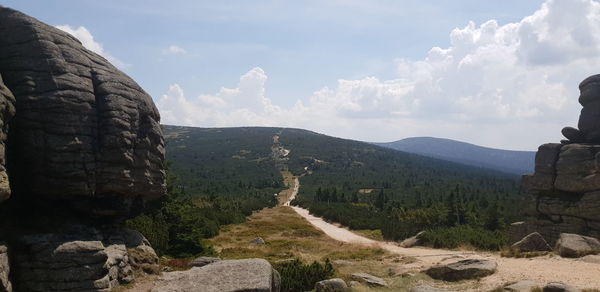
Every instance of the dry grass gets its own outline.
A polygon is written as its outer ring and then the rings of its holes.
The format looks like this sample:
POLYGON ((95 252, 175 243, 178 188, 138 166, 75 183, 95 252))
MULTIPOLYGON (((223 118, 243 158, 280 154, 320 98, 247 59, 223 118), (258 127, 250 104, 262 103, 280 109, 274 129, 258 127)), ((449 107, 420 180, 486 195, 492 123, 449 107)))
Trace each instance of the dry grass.
POLYGON ((528 252, 524 252, 512 249, 501 250, 500 255, 503 257, 524 258, 530 258, 548 255, 552 252, 544 251, 528 252))
POLYGON ((378 229, 374 230, 370 230, 366 229, 368 230, 352 230, 352 232, 364 237, 371 239, 380 241, 384 241, 381 231, 381 230, 378 229))
MULTIPOLYGON (((408 271, 403 266, 407 263, 412 262, 416 259, 392 254, 378 247, 351 244, 335 241, 313 226, 288 207, 279 206, 274 208, 264 209, 251 215, 245 223, 224 227, 219 235, 209 240, 214 249, 225 259, 251 258, 255 257, 264 258, 272 262, 293 258, 298 258, 305 262, 322 261, 328 258, 332 261, 336 271, 336 277, 340 277, 347 281, 351 281, 351 274, 357 272, 365 272, 385 279, 391 286, 381 291, 405 291, 403 287, 409 287, 418 281, 428 277, 413 271, 417 276, 411 277, 401 277, 400 275, 408 271), (266 245, 255 245, 248 243, 256 237, 264 238, 266 245)), ((382 290, 376 289, 371 291, 382 290)))
POLYGON ((278 198, 279 205, 283 205, 283 203, 287 202, 293 191, 294 180, 295 178, 291 172, 287 171, 281 171, 281 173, 283 177, 284 185, 288 187, 289 188, 284 190, 279 193, 278 198))

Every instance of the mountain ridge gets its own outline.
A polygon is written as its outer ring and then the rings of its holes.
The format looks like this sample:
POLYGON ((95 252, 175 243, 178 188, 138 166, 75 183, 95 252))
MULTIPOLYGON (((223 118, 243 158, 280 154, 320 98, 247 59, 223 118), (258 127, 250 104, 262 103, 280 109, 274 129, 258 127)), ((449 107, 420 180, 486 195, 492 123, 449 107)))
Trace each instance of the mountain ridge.
POLYGON ((459 163, 467 165, 491 169, 520 175, 533 172, 533 168, 535 156, 535 151, 507 150, 481 146, 470 143, 445 138, 429 137, 411 137, 391 142, 374 142, 372 144, 401 151, 459 163))

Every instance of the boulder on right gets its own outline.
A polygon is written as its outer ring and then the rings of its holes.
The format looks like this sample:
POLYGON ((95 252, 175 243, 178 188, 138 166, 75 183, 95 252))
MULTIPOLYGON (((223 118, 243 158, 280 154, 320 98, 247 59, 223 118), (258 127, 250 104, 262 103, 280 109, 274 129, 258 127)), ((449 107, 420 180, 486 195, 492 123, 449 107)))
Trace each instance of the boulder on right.
POLYGON ((494 261, 486 260, 470 259, 456 262, 445 265, 436 266, 426 270, 425 273, 434 279, 449 281, 457 281, 469 279, 474 279, 484 277, 495 273, 497 269, 497 265, 494 261))
POLYGON ((600 242, 598 239, 591 237, 568 233, 562 233, 559 238, 556 244, 555 250, 563 257, 581 257, 586 255, 600 253, 600 242))

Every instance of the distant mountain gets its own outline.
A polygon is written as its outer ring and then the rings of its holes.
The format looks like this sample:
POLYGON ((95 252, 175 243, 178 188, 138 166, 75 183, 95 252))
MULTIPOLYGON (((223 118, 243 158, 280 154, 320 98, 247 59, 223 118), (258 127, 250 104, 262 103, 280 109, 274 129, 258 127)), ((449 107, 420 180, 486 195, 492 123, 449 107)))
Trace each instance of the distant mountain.
POLYGON ((373 143, 373 144, 407 152, 469 165, 497 170, 515 174, 524 174, 533 172, 535 153, 534 151, 517 151, 489 148, 449 139, 429 137, 414 137, 386 143, 373 143))

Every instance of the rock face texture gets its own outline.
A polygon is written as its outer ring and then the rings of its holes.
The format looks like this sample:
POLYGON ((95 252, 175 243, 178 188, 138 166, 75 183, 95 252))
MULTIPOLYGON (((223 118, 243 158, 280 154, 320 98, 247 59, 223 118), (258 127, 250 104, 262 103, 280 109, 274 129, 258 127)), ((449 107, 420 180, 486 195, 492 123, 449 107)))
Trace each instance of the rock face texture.
POLYGON ((9 260, 7 252, 7 247, 4 243, 0 243, 0 291, 8 291, 8 292, 12 291, 12 285, 9 278, 10 271, 9 260))
POLYGON ((220 261, 201 267, 193 267, 192 269, 185 271, 165 273, 154 286, 153 292, 169 292, 192 291, 215 292, 233 292, 242 291, 265 292, 279 292, 281 280, 279 275, 265 259, 244 259, 242 260, 228 260, 220 261))
POLYGON ((537 231, 526 236, 522 239, 511 246, 511 249, 523 252, 548 251, 551 251, 552 249, 545 240, 537 231))
MULTIPOLYGON (((12 9, 0 7, 0 74, 4 83, 0 87, 0 115, 10 116, 11 91, 15 101, 16 113, 9 126, 7 152, 8 168, 13 194, 32 203, 44 204, 48 201, 58 201, 82 212, 100 216, 122 216, 142 205, 144 201, 160 197, 165 193, 164 152, 164 143, 159 123, 159 114, 150 96, 141 89, 134 81, 114 67, 102 57, 86 49, 73 36, 12 9)), ((0 180, 0 198, 6 197, 2 189, 0 180)), ((3 159, 3 146, 0 150, 0 164, 3 159)))
POLYGON ((425 271, 426 274, 433 278, 448 281, 457 281, 469 279, 474 279, 484 277, 492 274, 496 272, 497 266, 495 262, 487 260, 464 260, 444 265, 437 266, 430 268, 425 271))
POLYGON ((383 287, 388 286, 387 282, 384 280, 378 277, 365 273, 359 272, 361 273, 353 273, 351 276, 352 279, 361 283, 367 284, 368 286, 375 287, 383 287))
POLYGON ((6 143, 9 123, 15 114, 15 99, 11 91, 5 86, 0 74, 0 202, 7 200, 10 196, 11 192, 10 188, 8 175, 6 169, 6 143))
POLYGON ((597 237, 600 236, 600 75, 594 75, 584 80, 579 86, 580 92, 579 102, 583 107, 579 118, 578 129, 570 127, 563 128, 562 132, 568 140, 564 140, 559 143, 549 143, 540 146, 536 155, 534 174, 523 176, 522 186, 531 193, 533 197, 531 218, 524 223, 512 226, 513 239, 535 231, 539 232, 550 244, 554 244, 561 233, 575 233, 597 237))
MULTIPOLYGON (((121 284, 130 283, 134 278, 133 267, 136 263, 134 258, 130 257, 131 251, 142 247, 146 244, 130 239, 140 236, 137 232, 129 230, 106 230, 102 231, 84 226, 72 226, 67 230, 55 233, 35 234, 20 237, 14 244, 14 250, 11 254, 13 277, 16 288, 20 291, 107 291, 121 284)), ((154 257, 155 270, 158 270, 158 258, 152 249, 148 257, 154 257)))
POLYGON ((123 220, 141 211, 147 202, 165 194, 164 143, 159 123, 159 114, 150 97, 132 80, 100 56, 86 49, 71 35, 14 10, 0 6, 0 241, 7 243, 0 244, 0 291, 49 291, 106 291, 120 284, 133 281, 135 268, 151 273, 158 271, 158 257, 142 234, 121 228, 123 220))

